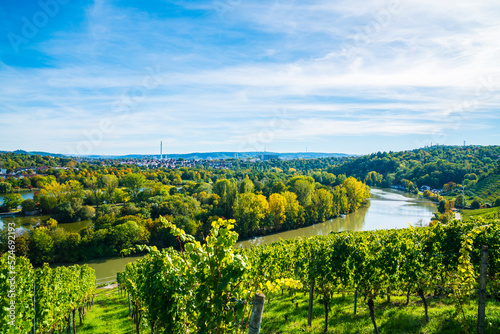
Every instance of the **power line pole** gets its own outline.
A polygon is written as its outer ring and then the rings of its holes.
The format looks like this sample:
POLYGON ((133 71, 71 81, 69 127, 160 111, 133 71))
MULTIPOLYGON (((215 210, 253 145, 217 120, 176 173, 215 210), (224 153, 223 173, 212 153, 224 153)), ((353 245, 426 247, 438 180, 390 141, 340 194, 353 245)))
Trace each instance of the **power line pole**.
POLYGON ((465 208, 465 191, 464 193, 465 186, 463 186, 463 194, 462 192, 463 198, 462 197, 463 200, 463 208, 465 208))

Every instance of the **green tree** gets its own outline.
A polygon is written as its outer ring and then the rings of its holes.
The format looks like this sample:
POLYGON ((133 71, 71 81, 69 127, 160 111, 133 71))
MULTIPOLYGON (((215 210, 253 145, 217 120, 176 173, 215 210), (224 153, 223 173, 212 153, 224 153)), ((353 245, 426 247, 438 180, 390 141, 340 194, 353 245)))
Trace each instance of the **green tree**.
POLYGON ((5 194, 11 192, 12 192, 13 188, 11 184, 8 182, 0 182, 0 193, 5 194))
POLYGON ((70 202, 65 201, 57 205, 55 212, 55 216, 57 220, 61 223, 66 223, 74 221, 74 218, 75 212, 72 207, 70 202))
POLYGON ((32 199, 27 199, 23 201, 21 205, 22 207, 22 213, 25 214, 26 212, 30 212, 36 210, 36 202, 32 199))
POLYGON ((464 199, 463 195, 461 194, 459 194, 455 199, 455 205, 458 206, 463 206, 465 202, 464 199))
POLYGON ((25 177, 21 179, 21 187, 24 188, 29 188, 31 186, 31 182, 29 178, 27 177, 25 177))
POLYGON ((98 180, 97 177, 93 176, 92 177, 85 179, 85 185, 89 188, 93 198, 92 202, 96 205, 97 209, 98 210, 99 210, 99 206, 102 200, 102 193, 100 189, 101 185, 101 180, 98 180))
POLYGON ((50 229, 56 228, 58 224, 57 220, 53 219, 54 218, 49 218, 49 219, 41 223, 41 226, 46 227, 50 229))
POLYGON ((143 242, 147 242, 146 232, 144 227, 140 226, 134 221, 128 221, 114 227, 111 232, 111 239, 117 251, 120 251, 131 247, 137 243, 143 242))
POLYGON ((349 202, 349 212, 353 212, 357 210, 366 199, 370 197, 369 188, 361 182, 352 177, 349 177, 344 181, 343 186, 346 190, 346 194, 349 202))
POLYGON ((54 254, 54 242, 52 238, 48 234, 46 229, 41 228, 33 230, 30 240, 29 248, 30 250, 30 259, 33 264, 41 264, 45 262, 52 262, 54 254))
POLYGON ((143 174, 137 173, 130 173, 125 175, 122 179, 122 183, 128 188, 129 188, 131 192, 132 198, 135 198, 141 187, 145 184, 146 180, 145 176, 143 174))
POLYGON ((297 176, 289 179, 290 188, 297 196, 299 202, 303 207, 307 206, 311 203, 311 199, 314 188, 314 179, 309 176, 297 176))
POLYGON ((303 222, 303 218, 301 215, 304 209, 300 205, 297 199, 297 196, 294 192, 286 191, 281 194, 286 199, 285 216, 285 223, 287 228, 293 228, 301 226, 303 222))
POLYGON ((479 199, 477 199, 477 198, 473 200, 470 206, 473 209, 479 209, 481 207, 481 203, 479 199))
POLYGON ((368 185, 373 186, 379 186, 382 184, 383 180, 383 175, 374 171, 372 171, 368 173, 365 179, 365 183, 368 185))
POLYGON ((8 194, 4 196, 4 198, 3 207, 8 211, 17 209, 22 203, 23 201, 22 195, 16 193, 14 194, 8 194))
POLYGON ((321 222, 326 220, 332 217, 333 207, 333 196, 331 192, 325 189, 318 189, 314 191, 312 197, 311 206, 316 213, 316 218, 315 222, 321 221, 321 222))
POLYGON ((245 193, 249 193, 253 192, 254 188, 254 184, 253 183, 248 177, 248 174, 240 184, 239 189, 239 193, 241 194, 245 193))
POLYGON ((236 183, 232 180, 224 179, 220 179, 216 181, 213 187, 213 192, 220 197, 219 205, 222 210, 222 214, 226 217, 229 218, 233 217, 233 208, 237 199, 237 194, 236 183))
POLYGON ((63 244, 61 248, 61 253, 63 256, 65 262, 73 262, 77 261, 81 258, 80 249, 81 238, 80 234, 76 233, 68 233, 63 244))
POLYGON ((130 199, 130 198, 129 194, 125 191, 121 189, 116 189, 112 192, 111 199, 111 203, 125 203, 129 201, 130 199))
POLYGON ((283 225, 286 219, 286 212, 287 202, 286 198, 282 195, 278 193, 272 193, 269 198, 269 206, 270 218, 272 223, 276 229, 283 225))
POLYGON ((237 228, 240 234, 247 236, 255 230, 262 226, 262 223, 269 213, 269 205, 264 195, 257 195, 253 193, 240 194, 239 200, 235 203, 234 214, 237 224, 237 228))
POLYGON ((115 189, 118 187, 119 183, 118 178, 114 175, 102 175, 101 179, 101 183, 103 187, 108 193, 112 193, 114 189, 115 189))
POLYGON ((336 186, 333 190, 332 192, 333 196, 333 200, 335 204, 332 211, 333 216, 336 216, 340 214, 345 214, 349 213, 350 206, 349 201, 347 194, 346 188, 338 186, 336 186))
POLYGON ((94 218, 96 210, 92 207, 88 206, 83 206, 78 210, 77 215, 78 219, 83 221, 84 220, 89 220, 93 218, 94 218))
POLYGON ((280 181, 275 181, 277 182, 274 182, 272 187, 271 190, 272 193, 282 193, 286 191, 286 187, 284 183, 280 181))
POLYGON ((50 183, 46 183, 41 190, 39 196, 40 207, 43 213, 50 213, 54 212, 58 204, 67 199, 67 195, 70 191, 70 186, 67 184, 60 184, 55 181, 51 181, 50 183))
POLYGON ((438 212, 442 213, 441 214, 445 212, 446 208, 445 209, 446 201, 445 199, 444 199, 440 201, 438 207, 438 212))

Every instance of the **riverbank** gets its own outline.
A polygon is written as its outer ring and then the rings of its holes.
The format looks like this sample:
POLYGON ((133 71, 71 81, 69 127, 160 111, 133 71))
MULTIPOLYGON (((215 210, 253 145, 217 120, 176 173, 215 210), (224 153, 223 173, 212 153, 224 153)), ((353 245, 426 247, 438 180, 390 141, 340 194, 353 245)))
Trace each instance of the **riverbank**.
POLYGON ((0 212, 0 218, 5 217, 13 217, 18 216, 21 212, 19 209, 18 211, 4 212, 0 212))

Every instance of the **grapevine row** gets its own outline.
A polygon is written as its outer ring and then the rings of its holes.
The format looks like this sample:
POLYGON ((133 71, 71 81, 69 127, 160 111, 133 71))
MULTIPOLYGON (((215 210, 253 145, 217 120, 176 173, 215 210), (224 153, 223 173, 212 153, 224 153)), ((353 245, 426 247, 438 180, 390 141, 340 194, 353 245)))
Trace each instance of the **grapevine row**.
POLYGON ((500 269, 500 230, 498 222, 485 222, 478 220, 464 223, 456 221, 447 225, 437 224, 431 227, 359 232, 346 231, 302 239, 282 240, 274 244, 239 250, 234 248, 237 237, 230 222, 220 220, 213 224, 211 233, 202 244, 169 222, 162 220, 179 240, 181 250, 148 248, 149 254, 139 261, 128 264, 125 271, 116 275, 120 287, 128 292, 133 308, 133 316, 138 334, 146 326, 152 332, 184 333, 188 331, 200 333, 239 333, 244 331, 248 323, 250 303, 255 292, 263 292, 269 297, 280 289, 314 291, 322 297, 317 299, 324 305, 326 332, 331 298, 334 293, 348 290, 357 292, 366 299, 375 329, 374 302, 377 298, 385 297, 390 299, 391 294, 419 295, 423 302, 427 319, 426 296, 440 286, 455 297, 457 313, 477 286, 479 255, 481 245, 490 245, 490 277, 498 276, 500 269))
POLYGON ((192 237, 165 220, 161 219, 165 226, 169 227, 182 244, 181 251, 177 251, 170 248, 159 251, 154 247, 140 247, 141 251, 147 248, 149 254, 140 260, 127 264, 125 271, 117 274, 117 280, 121 288, 128 292, 133 310, 132 315, 138 334, 142 326, 148 326, 152 333, 184 333, 188 332, 205 333, 239 333, 244 332, 248 324, 251 308, 250 302, 255 292, 276 290, 278 286, 294 286, 297 282, 291 280, 272 282, 265 278, 266 273, 258 268, 253 268, 247 256, 233 248, 238 238, 238 234, 232 230, 234 221, 219 220, 213 223, 210 235, 205 238, 203 245, 192 237))
POLYGON ((390 294, 416 294, 422 299, 425 309, 425 318, 428 319, 425 295, 435 291, 437 286, 442 287, 452 294, 459 314, 477 285, 479 274, 479 250, 483 244, 490 247, 489 273, 490 277, 498 276, 500 269, 500 227, 498 222, 491 222, 487 224, 481 220, 466 222, 455 221, 447 225, 437 224, 433 227, 359 232, 348 231, 301 239, 282 241, 268 245, 248 249, 244 251, 255 265, 266 268, 270 279, 287 278, 301 281, 304 287, 313 287, 320 296, 325 308, 325 330, 327 329, 329 304, 332 293, 349 290, 356 291, 367 300, 375 329, 374 300, 380 297, 390 298, 390 294))
POLYGON ((0 259, 0 296, 0 327, 2 333, 57 333, 75 326, 75 317, 77 310, 81 322, 85 315, 87 310, 92 304, 96 286, 95 270, 86 265, 51 268, 45 263, 41 268, 35 269, 26 257, 13 257, 6 253, 0 259), (73 324, 69 323, 72 314, 73 324))

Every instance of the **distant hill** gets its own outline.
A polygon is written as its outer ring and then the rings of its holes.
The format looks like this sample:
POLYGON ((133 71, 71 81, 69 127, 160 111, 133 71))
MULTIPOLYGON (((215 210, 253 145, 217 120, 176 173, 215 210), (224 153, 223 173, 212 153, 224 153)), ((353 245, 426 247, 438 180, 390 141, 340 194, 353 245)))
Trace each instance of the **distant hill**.
POLYGON ((68 155, 53 153, 38 151, 28 151, 20 150, 16 150, 14 151, 0 151, 0 153, 10 153, 21 154, 34 155, 47 156, 65 158, 63 157, 68 157, 68 155))
MULTIPOLYGON (((473 177, 482 180, 493 174, 499 174, 500 158, 500 146, 435 146, 407 151, 393 152, 379 152, 348 159, 342 164, 331 168, 330 172, 336 175, 342 174, 354 176, 362 180, 366 180, 367 184, 371 186, 402 186, 406 189, 413 191, 425 185, 435 189, 442 189, 446 183, 452 182, 458 184, 463 184, 465 177, 473 177)), ((493 195, 499 196, 497 191, 491 191, 493 195)))

